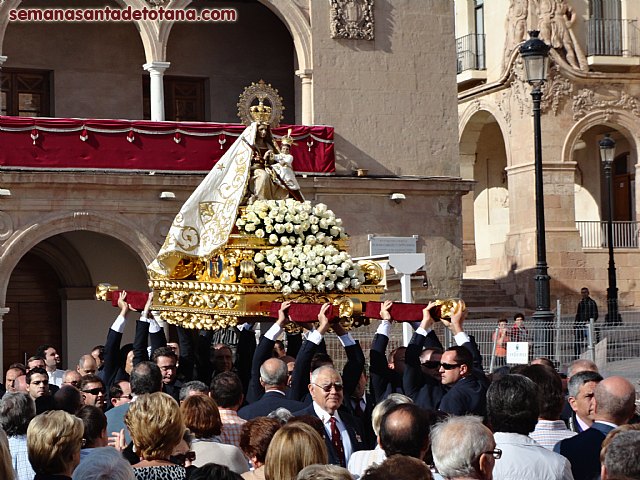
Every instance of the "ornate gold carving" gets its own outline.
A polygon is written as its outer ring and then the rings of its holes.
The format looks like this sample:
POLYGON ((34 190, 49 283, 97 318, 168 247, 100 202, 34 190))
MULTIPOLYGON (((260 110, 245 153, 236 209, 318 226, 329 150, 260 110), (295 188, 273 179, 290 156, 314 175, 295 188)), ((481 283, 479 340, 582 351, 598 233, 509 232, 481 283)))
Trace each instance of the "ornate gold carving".
POLYGON ((240 96, 237 104, 238 108, 238 116, 245 125, 249 125, 252 121, 257 121, 267 123, 273 128, 278 126, 280 121, 283 117, 284 106, 282 97, 279 95, 278 90, 272 87, 271 84, 266 84, 263 79, 257 83, 253 83, 249 86, 245 88, 243 92, 240 96), (253 102, 258 100, 258 106, 252 106, 253 102), (254 115, 260 120, 255 120, 254 115))
POLYGON ((624 110, 629 111, 636 116, 640 116, 640 101, 635 97, 628 94, 621 90, 617 94, 614 89, 602 93, 586 88, 580 90, 573 98, 572 111, 573 109, 573 119, 576 120, 595 110, 601 110, 605 116, 605 121, 609 121, 615 110, 624 110))
POLYGON ((366 281, 365 285, 378 285, 383 281, 385 276, 384 271, 379 263, 373 261, 367 260, 362 260, 358 262, 365 275, 366 281))
POLYGON ((331 0, 330 7, 330 20, 331 38, 338 38, 355 39, 374 40, 374 17, 373 12, 374 4, 374 0, 331 0))
POLYGON ((107 283, 101 283, 96 286, 96 293, 95 295, 97 300, 104 301, 108 301, 107 294, 111 292, 119 290, 118 286, 107 283))

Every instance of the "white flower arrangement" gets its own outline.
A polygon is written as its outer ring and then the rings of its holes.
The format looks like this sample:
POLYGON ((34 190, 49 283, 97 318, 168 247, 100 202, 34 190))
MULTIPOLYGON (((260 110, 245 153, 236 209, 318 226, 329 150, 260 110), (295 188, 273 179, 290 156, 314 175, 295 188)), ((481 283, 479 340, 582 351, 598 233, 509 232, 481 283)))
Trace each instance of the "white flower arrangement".
POLYGON ((334 241, 347 238, 340 219, 322 203, 312 206, 310 202, 301 202, 291 199, 284 200, 259 200, 248 206, 245 212, 236 222, 239 231, 266 239, 269 245, 274 245, 270 250, 259 251, 253 256, 257 268, 258 282, 273 286, 286 295, 295 292, 325 292, 357 289, 365 282, 365 275, 357 264, 353 262, 348 253, 339 250, 333 245, 334 241))

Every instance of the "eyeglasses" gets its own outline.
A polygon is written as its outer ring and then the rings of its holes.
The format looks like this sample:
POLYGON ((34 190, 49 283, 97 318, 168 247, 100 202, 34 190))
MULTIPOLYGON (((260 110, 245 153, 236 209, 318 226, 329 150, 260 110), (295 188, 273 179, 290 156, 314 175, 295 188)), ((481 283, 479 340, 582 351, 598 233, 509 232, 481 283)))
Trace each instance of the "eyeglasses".
POLYGON ((495 450, 482 452, 482 454, 485 454, 493 456, 496 460, 501 458, 502 454, 502 450, 497 448, 493 449, 495 450))
POLYGON ((187 461, 194 462, 196 459, 196 451, 189 451, 177 454, 170 456, 170 462, 183 466, 185 466, 187 461))
POLYGON ((84 390, 81 391, 84 393, 88 393, 93 395, 96 396, 100 394, 104 394, 104 389, 99 387, 97 388, 90 389, 84 390))
POLYGON ((313 383, 312 384, 320 388, 325 392, 329 393, 333 387, 337 393, 343 390, 343 384, 338 382, 334 382, 329 384, 321 385, 313 383))
POLYGON ((452 370, 461 366, 460 364, 455 364, 441 363, 440 366, 445 370, 452 370))
POLYGON ((432 369, 439 368, 441 364, 441 362, 435 361, 424 361, 426 362, 422 362, 421 365, 428 369, 432 369))

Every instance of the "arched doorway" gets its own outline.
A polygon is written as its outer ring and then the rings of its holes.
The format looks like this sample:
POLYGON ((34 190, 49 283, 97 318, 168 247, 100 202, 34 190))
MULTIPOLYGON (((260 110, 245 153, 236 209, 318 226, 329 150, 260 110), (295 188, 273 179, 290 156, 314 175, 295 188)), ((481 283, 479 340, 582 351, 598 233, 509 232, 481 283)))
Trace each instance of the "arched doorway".
POLYGON ((29 253, 21 259, 11 275, 7 291, 6 304, 10 312, 4 316, 3 329, 3 361, 5 366, 18 362, 25 362, 28 357, 33 355, 39 345, 46 343, 54 345, 62 345, 62 328, 60 290, 63 284, 57 273, 53 268, 34 253, 29 253))
POLYGON ((489 112, 480 110, 471 117, 464 127, 460 142, 461 174, 464 178, 473 178, 476 182, 474 190, 463 198, 463 234, 465 249, 465 262, 467 266, 489 261, 496 247, 504 243, 509 229, 509 199, 508 178, 506 170, 507 164, 507 156, 502 129, 494 116, 489 112))

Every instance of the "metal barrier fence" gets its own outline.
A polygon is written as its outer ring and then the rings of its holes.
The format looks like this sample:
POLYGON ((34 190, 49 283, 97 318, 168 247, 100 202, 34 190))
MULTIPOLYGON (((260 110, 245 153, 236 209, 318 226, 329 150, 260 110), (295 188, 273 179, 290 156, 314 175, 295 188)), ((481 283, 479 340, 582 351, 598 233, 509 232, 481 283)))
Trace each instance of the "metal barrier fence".
MULTIPOLYGON (((574 326, 574 315, 562 315, 550 325, 539 324, 530 319, 524 323, 528 332, 529 352, 529 360, 543 356, 552 360, 559 370, 563 371, 569 363, 579 357, 591 359, 605 376, 614 375, 624 376, 635 384, 640 380, 640 311, 621 311, 622 324, 615 326, 606 325, 603 319, 581 327, 574 326)), ((474 336, 483 357, 483 366, 487 372, 498 366, 499 362, 492 354, 495 350, 493 336, 497 327, 497 320, 468 320, 465 325, 465 332, 474 336)), ((372 325, 352 330, 353 337, 359 341, 368 360, 370 346, 378 323, 374 321, 372 325)), ((341 369, 346 360, 344 350, 334 335, 326 335, 327 347, 337 366, 341 369)), ((402 344, 402 327, 399 323, 393 325, 387 353, 402 344)), ((438 324, 435 329, 445 348, 454 344, 449 331, 438 324)), ((514 325, 510 321, 509 330, 514 325)))

